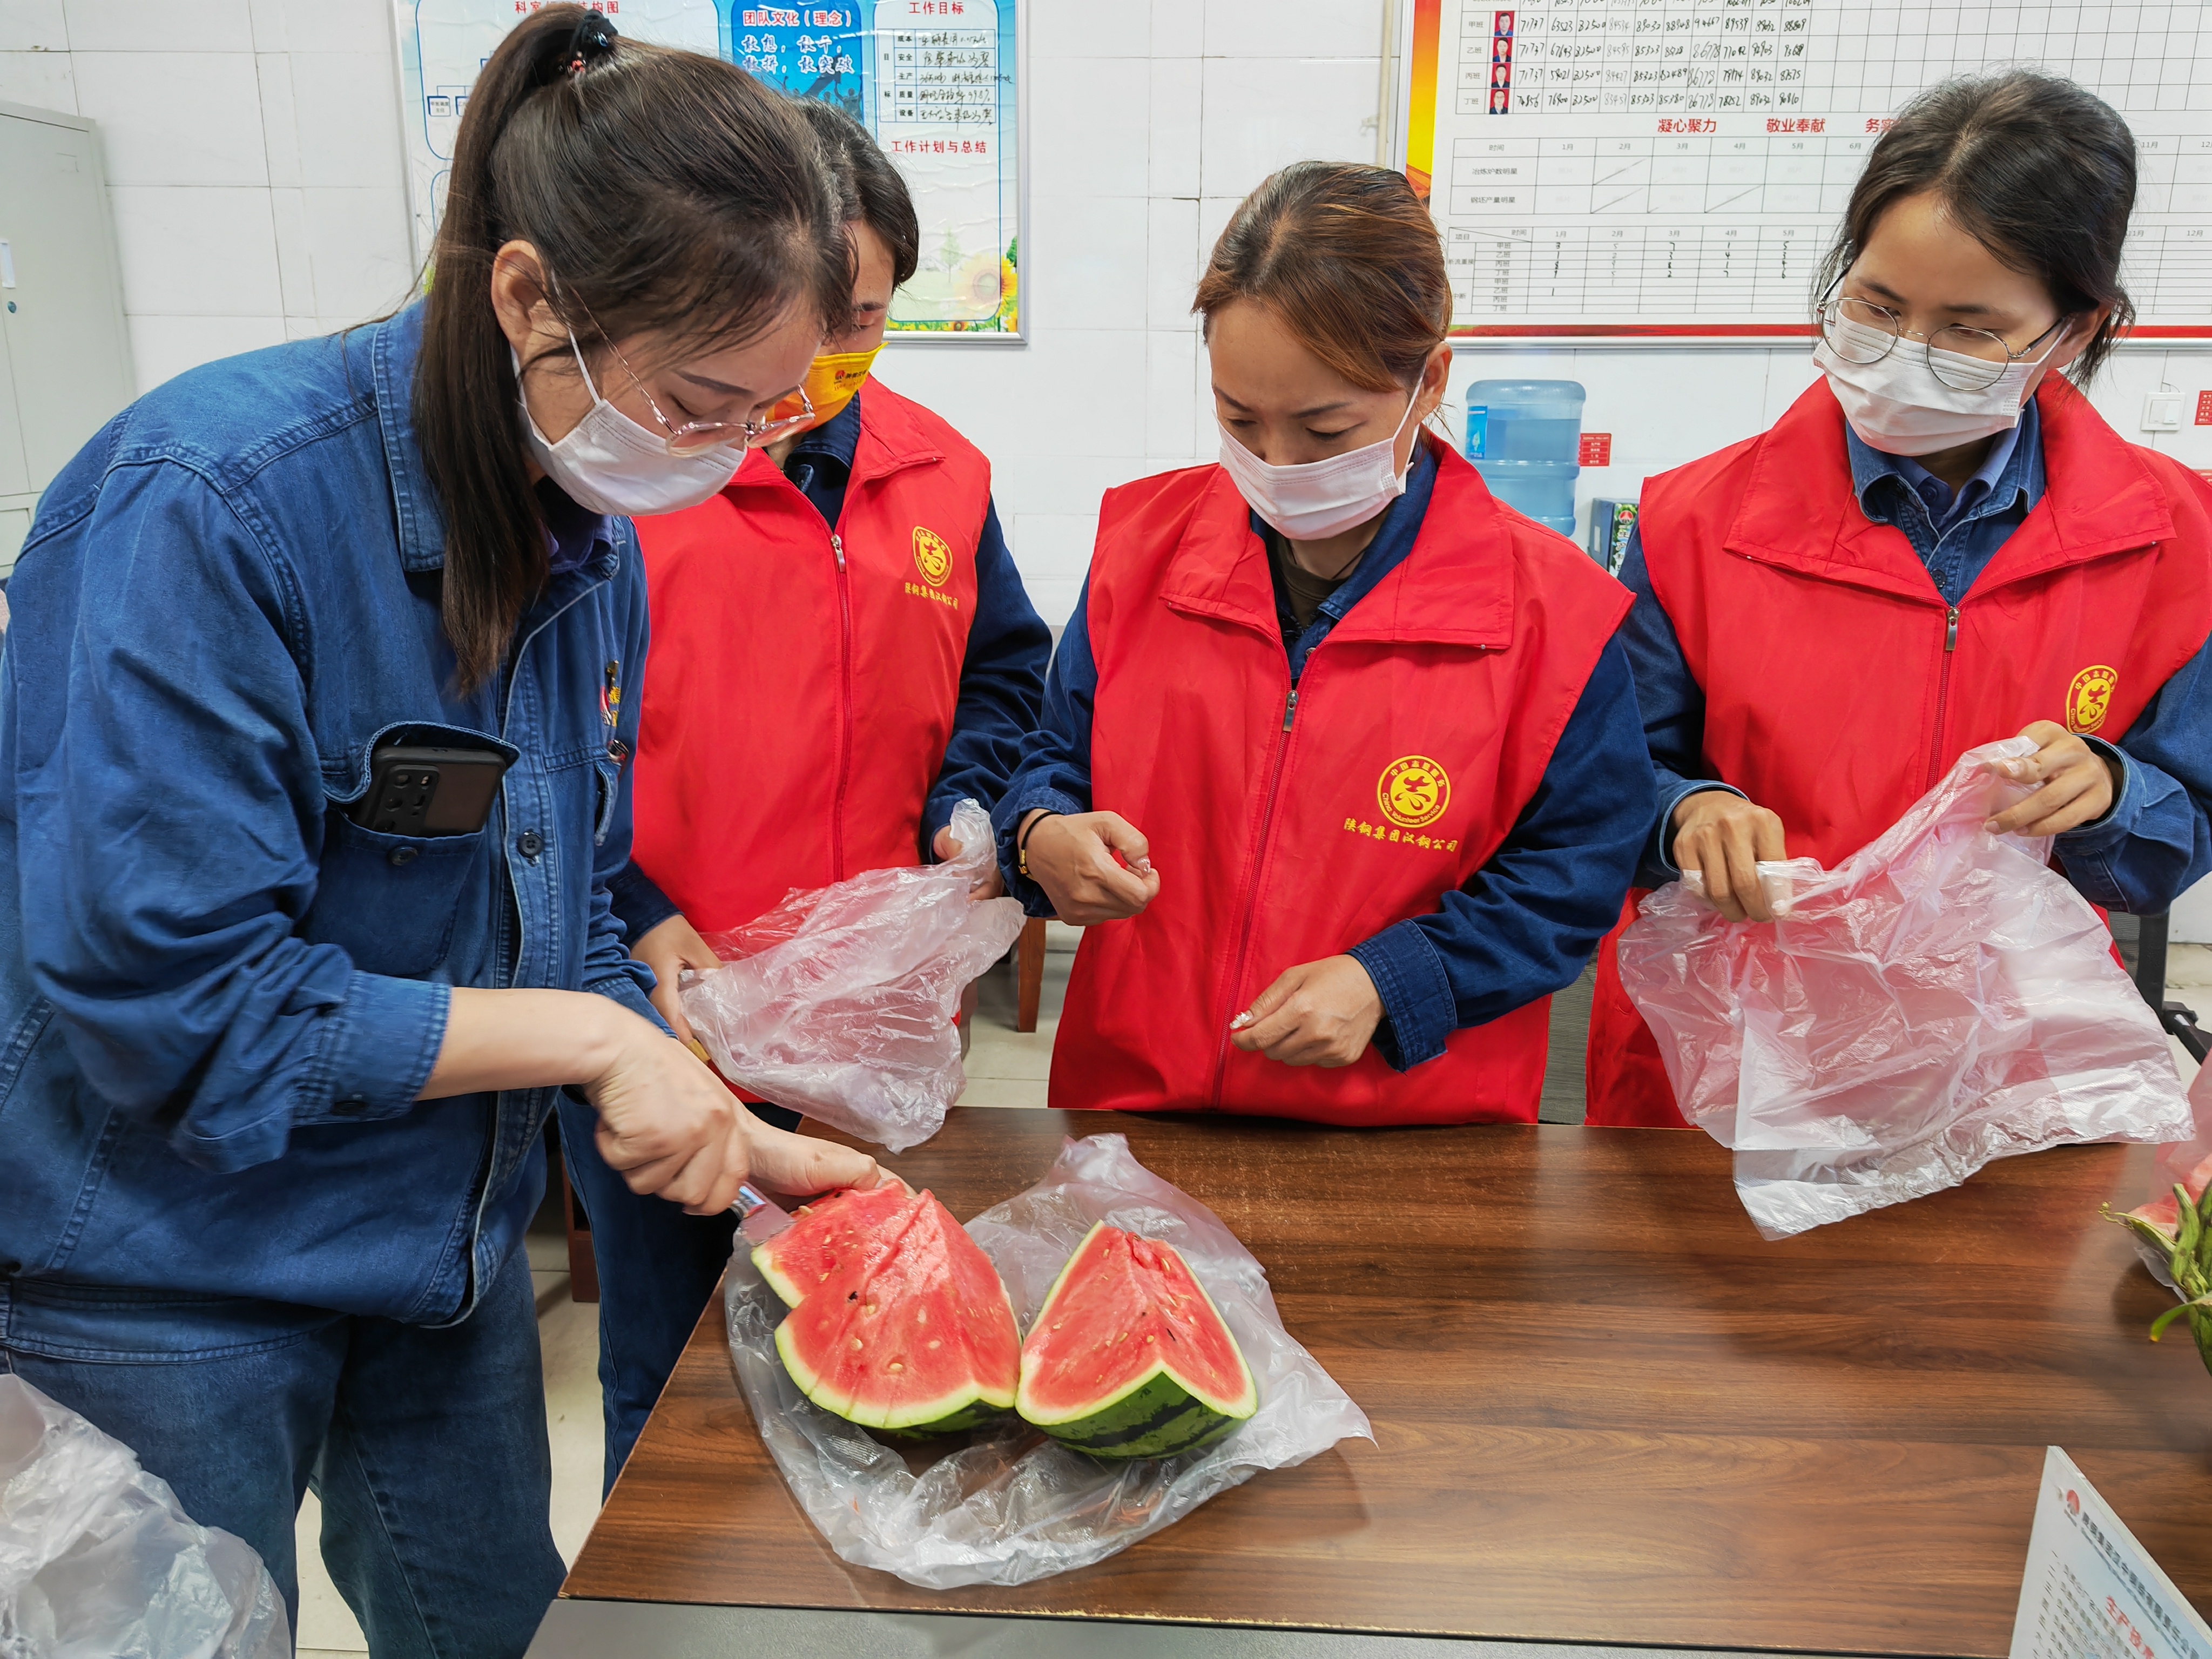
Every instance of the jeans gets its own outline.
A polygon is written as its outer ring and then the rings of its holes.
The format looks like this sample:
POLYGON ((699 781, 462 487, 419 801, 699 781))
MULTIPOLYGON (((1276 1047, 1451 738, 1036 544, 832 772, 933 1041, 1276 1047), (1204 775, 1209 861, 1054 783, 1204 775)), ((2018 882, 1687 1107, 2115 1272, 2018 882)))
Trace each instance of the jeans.
POLYGON ((550 1471, 534 1299, 526 1257, 515 1250, 468 1320, 437 1329, 237 1298, 110 1290, 20 1279, 0 1281, 0 1369, 8 1369, 133 1449, 145 1468, 168 1482, 192 1520, 236 1534, 259 1553, 281 1589, 296 1632, 299 1595, 294 1529, 303 1492, 312 1486, 323 1502, 322 1552, 333 1579, 365 1630, 374 1659, 493 1659, 524 1654, 564 1573, 549 1526, 550 1471))
MULTIPOLYGON (((563 1160, 571 1186, 589 1228, 599 1282, 600 1376, 605 1423, 605 1488, 610 1492, 732 1257, 736 1216, 694 1217, 667 1200, 635 1194, 599 1154, 593 1136, 597 1114, 563 1093, 558 1106, 563 1160)), ((776 1106, 754 1105, 754 1114, 779 1127, 795 1128, 800 1115, 776 1106)))

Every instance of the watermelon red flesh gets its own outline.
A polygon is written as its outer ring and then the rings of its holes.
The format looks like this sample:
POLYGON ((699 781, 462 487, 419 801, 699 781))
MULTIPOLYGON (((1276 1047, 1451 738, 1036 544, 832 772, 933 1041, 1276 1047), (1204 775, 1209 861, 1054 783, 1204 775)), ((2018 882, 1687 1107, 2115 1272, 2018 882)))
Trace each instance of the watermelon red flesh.
POLYGON ((1169 1456, 1218 1437, 1253 1415, 1260 1403, 1256 1382, 1218 1310, 1174 1248, 1101 1224, 1091 1230, 1062 1270, 1023 1346, 1017 1408, 1023 1419, 1074 1448, 1105 1457, 1169 1456))
POLYGON ((789 1228, 751 1252, 752 1262, 787 1305, 797 1305, 809 1291, 827 1280, 840 1267, 855 1260, 878 1258, 889 1247, 884 1238, 900 1231, 915 1200, 896 1183, 869 1190, 848 1189, 799 1209, 789 1228))
POLYGON ((930 1193, 909 1200, 900 1224, 879 1236, 882 1249, 855 1255, 811 1291, 777 1328, 776 1344, 788 1374, 814 1403, 855 1424, 899 1434, 939 1434, 972 1426, 1011 1407, 1019 1378, 1020 1343, 1008 1295, 988 1257, 930 1193))
MULTIPOLYGON (((2172 1241, 2178 1237, 2178 1218, 2177 1201, 2170 1191, 2128 1212, 2131 1216, 2149 1223, 2172 1241)), ((2192 1200, 2200 1200, 2209 1182, 2212 1182, 2212 1158, 2208 1158, 2197 1164, 2185 1177, 2182 1184, 2192 1200)))

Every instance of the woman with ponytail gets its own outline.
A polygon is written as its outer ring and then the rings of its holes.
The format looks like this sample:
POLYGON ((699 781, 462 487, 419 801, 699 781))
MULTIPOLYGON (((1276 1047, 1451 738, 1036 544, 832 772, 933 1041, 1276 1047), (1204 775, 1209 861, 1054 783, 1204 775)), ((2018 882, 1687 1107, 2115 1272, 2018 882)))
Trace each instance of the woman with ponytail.
POLYGON ((718 60, 624 42, 599 15, 562 5, 522 21, 483 67, 460 128, 428 298, 370 327, 208 365, 141 398, 93 440, 49 489, 10 585, 15 621, 0 671, 0 1364, 131 1445, 195 1519, 244 1537, 295 1607, 295 1513, 311 1480, 323 1498, 325 1557, 378 1656, 521 1654, 562 1573, 547 1526, 550 1469, 525 1227, 541 1198, 544 1122, 558 1089, 591 1102, 598 1150, 631 1188, 702 1214, 727 1207, 748 1173, 792 1193, 880 1179, 865 1156, 760 1124, 659 1023, 606 892, 629 852, 628 775, 647 643, 645 581, 628 515, 687 507, 721 487, 848 307, 848 250, 815 143, 782 100, 718 60))

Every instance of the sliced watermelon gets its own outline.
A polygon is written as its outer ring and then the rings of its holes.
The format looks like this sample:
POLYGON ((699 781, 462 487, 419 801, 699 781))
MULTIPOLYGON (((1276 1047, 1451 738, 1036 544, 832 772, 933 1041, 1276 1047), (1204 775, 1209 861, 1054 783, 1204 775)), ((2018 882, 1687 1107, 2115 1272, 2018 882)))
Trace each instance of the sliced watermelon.
POLYGON ((1144 1458, 1172 1455, 1220 1437, 1252 1416, 1260 1404, 1256 1382, 1218 1310, 1173 1247, 1100 1223, 1090 1231, 1059 1275, 1022 1348, 1018 1410, 1022 1419, 1071 1447, 1104 1458, 1144 1458))
POLYGON ((1020 1371, 1020 1341, 1008 1294, 988 1258, 932 1194, 902 1200, 901 1212, 807 1292, 778 1327, 775 1343, 788 1375, 814 1403, 855 1424, 896 1435, 921 1437, 966 1430, 1006 1412, 1013 1403, 1020 1371))
POLYGON ((785 1231, 753 1250, 750 1259, 768 1283, 787 1305, 796 1306, 809 1291, 828 1279, 841 1267, 855 1259, 876 1257, 889 1248, 883 1236, 896 1232, 915 1200, 902 1188, 895 1184, 868 1190, 848 1189, 800 1208, 785 1231))

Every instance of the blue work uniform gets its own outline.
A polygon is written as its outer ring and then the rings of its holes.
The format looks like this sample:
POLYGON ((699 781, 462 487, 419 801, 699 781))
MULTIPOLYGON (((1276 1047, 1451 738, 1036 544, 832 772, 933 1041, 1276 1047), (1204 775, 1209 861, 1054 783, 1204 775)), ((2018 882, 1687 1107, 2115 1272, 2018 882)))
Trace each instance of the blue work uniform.
POLYGON ((464 692, 441 619, 444 517, 413 432, 410 399, 423 325, 419 305, 378 325, 209 364, 139 399, 94 438, 49 487, 14 574, 0 701, 0 1026, 7 1034, 0 1089, 0 1363, 131 1446, 196 1520, 240 1534, 263 1556, 296 1613, 294 1516, 311 1482, 323 1497, 325 1556, 380 1656, 520 1654, 563 1571, 548 1528, 550 1471, 532 1293, 521 1237, 542 1197, 550 1088, 418 1100, 440 1052, 454 986, 595 990, 649 1018, 650 974, 629 958, 606 887, 629 849, 628 753, 647 642, 645 579, 631 529, 550 493, 556 574, 524 613, 499 673, 464 692), (487 825, 472 835, 385 835, 350 822, 378 744, 401 735, 512 757, 487 825))

